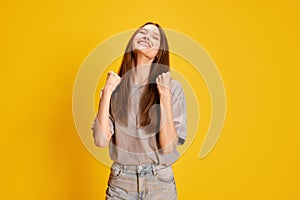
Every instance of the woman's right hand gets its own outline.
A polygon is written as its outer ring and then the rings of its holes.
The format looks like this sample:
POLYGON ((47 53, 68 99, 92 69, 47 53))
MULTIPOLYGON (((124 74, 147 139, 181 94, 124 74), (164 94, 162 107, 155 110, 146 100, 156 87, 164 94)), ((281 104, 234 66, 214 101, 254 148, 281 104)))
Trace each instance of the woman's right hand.
POLYGON ((109 71, 107 75, 106 83, 104 88, 106 89, 104 90, 111 92, 111 94, 120 83, 121 82, 121 78, 117 75, 119 74, 114 73, 113 71, 109 71))
POLYGON ((104 87, 101 91, 100 96, 99 106, 96 121, 93 131, 94 142, 97 146, 102 147, 106 147, 108 144, 111 138, 112 133, 110 129, 110 123, 109 112, 111 95, 121 81, 121 79, 117 74, 112 71, 108 71, 106 82, 104 87))

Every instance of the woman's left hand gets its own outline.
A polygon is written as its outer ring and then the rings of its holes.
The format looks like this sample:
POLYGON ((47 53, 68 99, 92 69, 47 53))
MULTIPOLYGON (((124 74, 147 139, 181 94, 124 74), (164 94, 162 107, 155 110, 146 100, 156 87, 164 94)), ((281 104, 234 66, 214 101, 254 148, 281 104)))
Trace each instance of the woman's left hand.
POLYGON ((165 94, 169 95, 170 94, 171 78, 170 72, 166 72, 168 73, 163 73, 156 78, 157 87, 160 95, 165 95, 165 94))

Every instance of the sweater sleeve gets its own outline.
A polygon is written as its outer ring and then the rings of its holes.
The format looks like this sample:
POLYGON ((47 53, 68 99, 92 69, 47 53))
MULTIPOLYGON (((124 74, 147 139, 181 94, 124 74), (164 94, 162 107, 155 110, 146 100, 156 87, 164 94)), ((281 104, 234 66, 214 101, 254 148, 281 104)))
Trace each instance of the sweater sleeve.
POLYGON ((173 120, 174 124, 178 137, 178 141, 177 145, 181 145, 184 144, 186 137, 187 133, 187 129, 186 116, 187 118, 186 111, 186 102, 184 92, 182 87, 180 83, 172 78, 171 88, 172 98, 172 108, 173 120))
MULTIPOLYGON (((97 119, 97 116, 96 116, 93 121, 92 124, 91 129, 93 132, 97 132, 100 131, 99 123, 97 119)), ((115 134, 114 133, 115 128, 114 121, 113 117, 109 114, 109 124, 111 135, 115 134)), ((100 96, 100 101, 102 96, 102 91, 101 89, 100 96)))

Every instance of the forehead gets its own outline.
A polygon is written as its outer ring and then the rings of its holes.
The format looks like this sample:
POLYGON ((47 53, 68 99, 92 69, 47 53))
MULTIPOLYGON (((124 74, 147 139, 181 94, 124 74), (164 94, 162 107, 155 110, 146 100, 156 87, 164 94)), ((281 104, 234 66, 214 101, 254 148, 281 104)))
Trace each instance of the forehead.
POLYGON ((160 33, 158 27, 152 24, 148 24, 144 26, 141 28, 148 30, 152 32, 160 35, 160 33))

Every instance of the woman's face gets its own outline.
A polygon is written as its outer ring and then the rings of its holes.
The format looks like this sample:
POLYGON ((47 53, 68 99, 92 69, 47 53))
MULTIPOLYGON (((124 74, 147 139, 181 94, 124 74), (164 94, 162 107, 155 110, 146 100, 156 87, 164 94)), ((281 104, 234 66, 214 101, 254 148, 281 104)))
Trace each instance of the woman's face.
POLYGON ((137 50, 138 53, 141 53, 148 57, 149 59, 153 59, 157 55, 160 45, 160 40, 161 38, 159 30, 156 26, 152 24, 148 24, 141 28, 135 36, 133 40, 133 50, 137 50))

